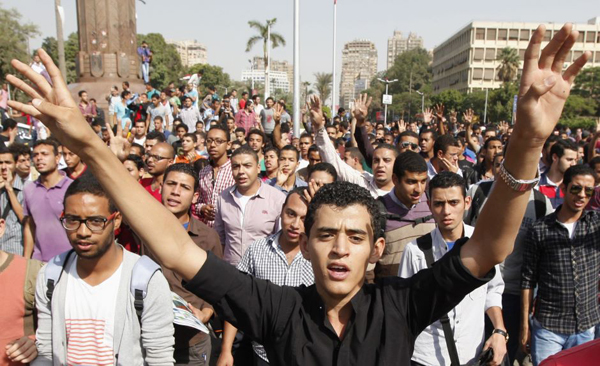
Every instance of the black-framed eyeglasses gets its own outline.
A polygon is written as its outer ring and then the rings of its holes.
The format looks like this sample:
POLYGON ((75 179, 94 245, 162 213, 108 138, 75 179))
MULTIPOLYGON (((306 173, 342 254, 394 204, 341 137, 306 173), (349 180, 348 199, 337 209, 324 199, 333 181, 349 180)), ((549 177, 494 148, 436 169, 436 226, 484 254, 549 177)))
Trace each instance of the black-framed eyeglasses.
MULTIPOLYGON (((584 189, 584 187, 583 187, 579 185, 572 184, 570 188, 569 187, 569 192, 574 195, 579 195, 584 189)), ((594 187, 585 187, 585 195, 589 198, 593 196, 594 192, 594 187)))
POLYGON ((151 158, 155 160, 156 161, 160 161, 166 159, 170 159, 170 158, 148 153, 145 153, 145 156, 147 160, 151 158))
POLYGON ((404 141, 400 143, 400 146, 404 149, 408 148, 414 151, 415 149, 416 151, 419 147, 418 144, 413 143, 406 141, 404 141))
POLYGON ((65 216, 63 212, 60 218, 61 223, 65 230, 70 231, 75 231, 79 229, 81 224, 84 223, 89 230, 96 233, 101 232, 105 229, 106 225, 115 218, 117 212, 115 212, 108 217, 90 217, 83 219, 78 217, 70 216, 65 216))
POLYGON ((227 142, 226 140, 216 139, 209 138, 205 140, 206 144, 206 145, 210 145, 214 143, 217 145, 217 146, 227 142))

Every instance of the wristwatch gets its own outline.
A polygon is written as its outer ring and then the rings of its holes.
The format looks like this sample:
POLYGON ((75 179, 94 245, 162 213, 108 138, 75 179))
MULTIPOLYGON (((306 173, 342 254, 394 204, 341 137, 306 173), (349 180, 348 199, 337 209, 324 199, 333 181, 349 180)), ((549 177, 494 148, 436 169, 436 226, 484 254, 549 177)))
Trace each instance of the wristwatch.
POLYGON ((503 161, 500 166, 499 174, 503 181, 513 190, 519 192, 523 192, 527 191, 531 189, 537 185, 540 179, 540 174, 538 169, 536 176, 533 180, 519 180, 513 177, 506 169, 503 161))
POLYGON ((509 339, 509 335, 505 330, 499 329, 494 329, 492 333, 493 334, 499 334, 503 336, 505 339, 507 343, 509 339))

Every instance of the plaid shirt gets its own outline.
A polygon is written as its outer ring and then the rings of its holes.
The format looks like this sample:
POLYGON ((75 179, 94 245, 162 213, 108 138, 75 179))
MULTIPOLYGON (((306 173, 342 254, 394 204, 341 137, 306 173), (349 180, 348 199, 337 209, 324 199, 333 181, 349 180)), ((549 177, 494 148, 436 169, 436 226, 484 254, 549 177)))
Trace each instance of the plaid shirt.
MULTIPOLYGON (((279 239, 282 231, 254 242, 243 255, 242 260, 237 264, 237 269, 242 272, 247 273, 257 278, 268 280, 276 285, 283 286, 299 287, 300 285, 311 286, 314 282, 314 274, 312 268, 311 263, 303 257, 300 250, 289 265, 286 256, 279 244, 279 239)), ((254 350, 259 357, 268 362, 267 354, 263 346, 256 342, 252 342, 254 350)))
POLYGON ((199 199, 194 211, 195 216, 210 227, 214 227, 214 220, 208 220, 201 215, 201 209, 205 204, 213 204, 216 210, 218 198, 222 192, 235 184, 232 173, 230 159, 222 166, 221 166, 215 179, 212 165, 208 165, 199 172, 199 199))
POLYGON ((565 334, 573 334, 585 331, 600 323, 600 315, 598 303, 598 275, 600 271, 600 213, 593 211, 585 211, 576 224, 573 239, 570 239, 568 231, 557 219, 557 211, 539 220, 530 227, 526 237, 522 269, 521 288, 532 289, 537 285, 538 289, 534 316, 544 327, 553 332, 565 334))

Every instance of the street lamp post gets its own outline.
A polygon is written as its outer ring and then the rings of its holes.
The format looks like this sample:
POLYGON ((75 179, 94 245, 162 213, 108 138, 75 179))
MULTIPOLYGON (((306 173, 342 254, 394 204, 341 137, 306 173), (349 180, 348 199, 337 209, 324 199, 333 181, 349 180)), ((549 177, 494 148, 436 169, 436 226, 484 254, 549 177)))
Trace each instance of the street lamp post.
POLYGON ((299 16, 300 10, 299 0, 294 0, 294 31, 293 36, 294 40, 293 63, 294 67, 293 72, 293 127, 294 137, 300 137, 300 122, 301 118, 300 111, 300 54, 299 44, 300 42, 299 31, 299 26, 300 20, 299 16))
POLYGON ((424 113, 424 98, 425 94, 423 92, 417 91, 415 92, 420 95, 421 95, 422 103, 421 102, 422 106, 422 113, 424 113))
MULTIPOLYGON (((389 84, 399 81, 396 79, 392 80, 388 80, 387 78, 384 79, 378 78, 378 82, 379 81, 386 84, 386 89, 385 94, 388 95, 388 92, 389 84)), ((388 104, 386 103, 384 103, 384 125, 388 126, 387 125, 387 108, 388 104)))
POLYGON ((264 94, 265 101, 270 95, 270 85, 269 81, 270 75, 270 59, 271 45, 270 43, 271 39, 270 33, 271 35, 271 22, 269 19, 267 22, 267 57, 265 71, 265 96, 264 94))
POLYGON ((252 94, 254 94, 254 86, 255 88, 254 81, 254 75, 253 73, 254 69, 252 60, 249 59, 248 62, 250 63, 251 77, 250 75, 251 80, 251 84, 252 94))

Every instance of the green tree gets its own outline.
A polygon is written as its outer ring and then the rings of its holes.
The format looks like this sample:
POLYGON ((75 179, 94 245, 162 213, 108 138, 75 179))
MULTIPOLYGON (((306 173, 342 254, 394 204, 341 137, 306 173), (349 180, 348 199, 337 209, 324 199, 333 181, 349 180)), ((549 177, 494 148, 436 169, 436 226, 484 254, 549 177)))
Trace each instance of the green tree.
POLYGON ((497 60, 500 61, 500 65, 498 67, 498 76, 503 83, 510 82, 515 80, 517 76, 517 72, 519 67, 519 55, 516 49, 509 47, 507 47, 500 50, 499 54, 497 56, 497 60))
POLYGON ((190 67, 186 70, 186 74, 193 74, 201 71, 203 75, 199 88, 200 95, 205 95, 207 91, 206 87, 213 86, 217 89, 217 93, 222 96, 226 87, 228 92, 237 87, 233 85, 229 74, 224 72, 222 67, 206 64, 197 64, 190 67))
MULTIPOLYGON (((262 41, 263 45, 263 55, 266 69, 268 65, 267 49, 268 33, 268 28, 269 26, 273 27, 277 20, 278 19, 275 18, 268 20, 263 24, 258 21, 254 20, 247 22, 251 29, 255 29, 259 34, 253 36, 248 39, 246 48, 246 52, 250 52, 250 51, 255 44, 262 41)), ((270 33, 271 47, 276 48, 280 46, 285 46, 286 42, 284 38, 281 34, 271 31, 270 33)))
POLYGON ((566 119, 573 119, 577 117, 588 117, 595 116, 597 111, 598 106, 598 102, 591 98, 586 98, 580 95, 570 95, 565 104, 561 118, 566 119))
POLYGON ((12 59, 17 59, 25 62, 29 62, 28 45, 29 38, 39 35, 38 27, 30 23, 24 23, 21 19, 21 14, 15 9, 8 9, 2 8, 0 3, 0 80, 5 80, 7 73, 16 73, 10 64, 12 59))
POLYGON ((431 101, 433 105, 440 104, 444 104, 446 112, 451 110, 458 111, 463 109, 463 103, 465 98, 464 94, 456 90, 452 89, 448 89, 441 92, 435 95, 431 96, 431 101))
POLYGON ((148 34, 137 34, 137 40, 138 46, 141 46, 141 42, 145 40, 148 44, 153 54, 150 73, 151 84, 159 90, 168 85, 169 82, 177 82, 179 78, 183 75, 183 68, 180 57, 174 45, 167 44, 162 35, 158 33, 150 33, 148 34))
MULTIPOLYGON (((67 84, 73 83, 77 80, 76 67, 76 59, 79 48, 78 34, 73 31, 68 37, 64 44, 65 50, 65 59, 67 74, 67 84)), ((52 37, 46 37, 43 41, 41 46, 50 56, 58 66, 58 44, 56 38, 52 37)))
POLYGON ((315 80, 314 86, 320 98, 323 103, 329 98, 331 94, 332 74, 330 73, 314 73, 315 77, 316 81, 315 80))
POLYGON ((588 98, 600 99, 600 67, 591 67, 583 69, 580 73, 576 78, 572 90, 571 95, 576 94, 588 98))

